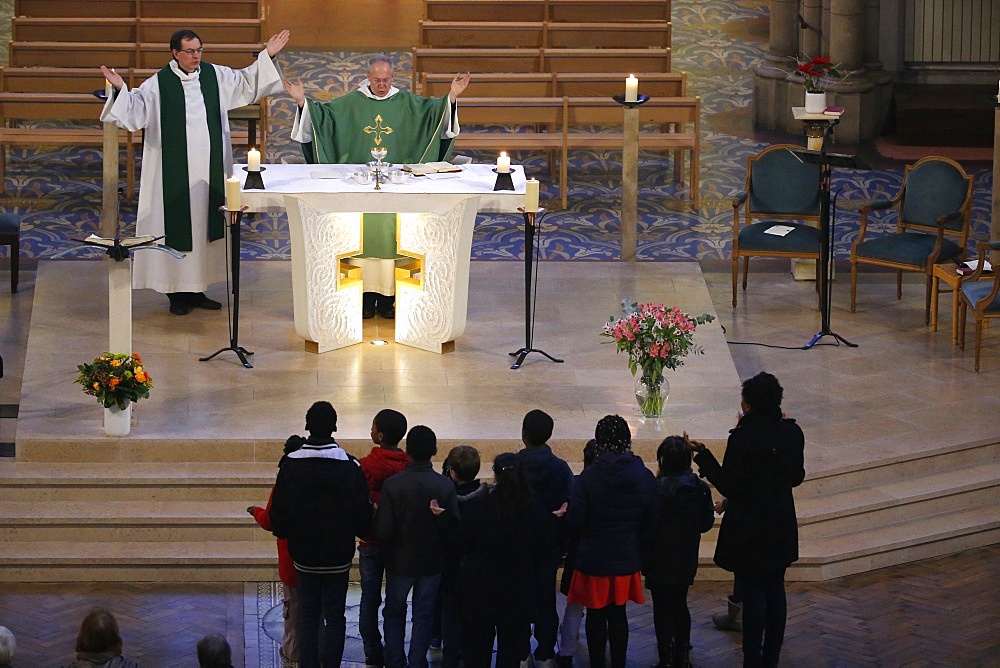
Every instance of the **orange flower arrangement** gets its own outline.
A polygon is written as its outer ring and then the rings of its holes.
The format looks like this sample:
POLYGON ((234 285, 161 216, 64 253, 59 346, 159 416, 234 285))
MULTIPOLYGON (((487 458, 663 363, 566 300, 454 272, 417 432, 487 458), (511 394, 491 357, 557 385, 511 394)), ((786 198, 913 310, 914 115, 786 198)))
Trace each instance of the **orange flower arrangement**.
POLYGON ((106 408, 116 405, 123 411, 128 404, 149 397, 149 391, 153 386, 151 378, 142 365, 142 360, 138 354, 111 353, 107 352, 95 358, 92 363, 78 365, 79 376, 73 382, 82 385, 84 393, 94 397, 106 408))

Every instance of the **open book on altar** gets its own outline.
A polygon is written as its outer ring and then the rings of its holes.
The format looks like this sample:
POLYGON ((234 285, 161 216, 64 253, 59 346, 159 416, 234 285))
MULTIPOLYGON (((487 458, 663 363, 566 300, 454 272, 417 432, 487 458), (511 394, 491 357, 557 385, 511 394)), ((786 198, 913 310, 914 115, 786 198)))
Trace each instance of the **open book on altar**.
MULTIPOLYGON (((164 237, 155 237, 151 235, 144 235, 142 236, 130 237, 119 240, 120 246, 128 248, 148 244, 164 237)), ((115 238, 105 238, 92 234, 81 241, 86 244, 111 248, 115 245, 115 238)))
POLYGON ((439 173, 449 173, 462 171, 461 167, 445 161, 438 161, 434 162, 413 164, 403 164, 403 170, 410 172, 416 176, 439 173))

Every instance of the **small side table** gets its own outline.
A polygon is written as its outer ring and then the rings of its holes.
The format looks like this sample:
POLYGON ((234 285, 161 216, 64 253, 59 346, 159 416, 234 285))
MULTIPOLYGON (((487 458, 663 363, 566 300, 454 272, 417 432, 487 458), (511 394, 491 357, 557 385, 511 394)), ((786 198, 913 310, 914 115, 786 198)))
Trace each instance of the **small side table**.
MULTIPOLYGON (((952 296, 952 342, 954 346, 958 344, 959 292, 961 284, 965 277, 957 273, 957 266, 950 263, 935 264, 933 268, 932 279, 931 308, 931 321, 932 331, 936 332, 938 325, 938 303, 940 291, 940 282, 949 285, 952 296)), ((992 279, 992 272, 984 272, 982 276, 992 279)))

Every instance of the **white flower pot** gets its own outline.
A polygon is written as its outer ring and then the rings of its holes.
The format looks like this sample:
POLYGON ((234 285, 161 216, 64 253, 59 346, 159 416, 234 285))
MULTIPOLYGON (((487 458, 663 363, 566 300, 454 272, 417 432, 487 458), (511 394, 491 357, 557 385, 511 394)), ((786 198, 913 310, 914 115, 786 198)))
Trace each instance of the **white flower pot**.
POLYGON ((127 405, 125 410, 119 409, 117 405, 104 409, 104 426, 106 435, 120 437, 127 436, 130 432, 131 414, 132 406, 131 403, 127 405))
POLYGON ((806 91, 805 96, 805 109, 806 113, 815 114, 820 114, 824 112, 827 107, 826 92, 812 92, 806 91))

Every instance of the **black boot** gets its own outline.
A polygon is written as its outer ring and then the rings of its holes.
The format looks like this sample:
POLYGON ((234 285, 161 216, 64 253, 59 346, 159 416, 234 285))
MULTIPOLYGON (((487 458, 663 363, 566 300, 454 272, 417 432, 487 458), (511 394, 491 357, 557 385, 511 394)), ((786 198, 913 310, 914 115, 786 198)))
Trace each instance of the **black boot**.
POLYGON ((674 668, 675 664, 673 662, 673 643, 670 641, 662 643, 658 643, 658 656, 659 660, 654 668, 674 668))
POLYGON ((379 294, 377 297, 377 311, 379 316, 385 319, 394 319, 395 315, 395 296, 388 296, 379 294))
POLYGON ((676 643, 673 649, 673 668, 690 668, 690 654, 691 646, 685 642, 680 643, 676 643))
POLYGON ((185 315, 189 313, 190 309, 187 293, 166 293, 169 301, 169 310, 171 314, 178 315, 185 315))
POLYGON ((362 319, 370 319, 375 317, 377 310, 377 302, 378 294, 373 292, 363 292, 362 315, 362 319))

